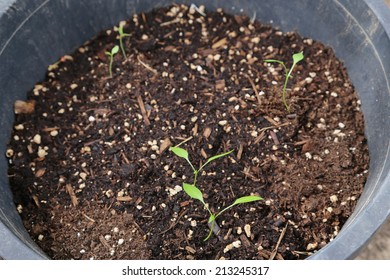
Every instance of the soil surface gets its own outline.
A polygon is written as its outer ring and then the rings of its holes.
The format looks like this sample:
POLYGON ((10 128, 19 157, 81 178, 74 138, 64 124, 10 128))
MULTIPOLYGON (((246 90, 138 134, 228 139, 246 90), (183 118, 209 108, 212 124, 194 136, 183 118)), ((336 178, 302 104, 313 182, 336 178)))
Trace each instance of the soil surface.
POLYGON ((119 44, 117 28, 103 32, 70 55, 66 55, 48 68, 47 77, 28 94, 28 100, 15 102, 16 119, 7 154, 9 161, 9 177, 13 190, 16 207, 33 239, 53 259, 302 259, 323 247, 335 237, 352 212, 366 180, 369 159, 364 132, 364 123, 359 101, 345 69, 329 47, 294 33, 284 33, 241 15, 231 16, 220 10, 204 14, 186 6, 178 5, 132 16, 124 25, 124 31, 130 35, 123 38, 126 58, 121 50, 113 57, 113 78, 109 77, 109 57, 104 53, 119 44), (188 151, 191 162, 199 166, 212 156, 234 149, 234 152, 207 165, 198 177, 197 184, 212 211, 218 212, 240 196, 259 195, 265 200, 235 206, 217 218, 220 232, 206 241, 208 214, 200 202, 192 199, 182 190, 183 182, 192 183, 192 170, 185 160, 174 155, 168 148, 184 141, 181 147, 188 151), (287 86, 287 100, 291 111, 286 110, 281 98, 285 75, 283 67, 276 63, 265 63, 265 58, 284 61, 288 69, 292 64, 292 55, 302 51, 305 57, 293 70, 287 86))

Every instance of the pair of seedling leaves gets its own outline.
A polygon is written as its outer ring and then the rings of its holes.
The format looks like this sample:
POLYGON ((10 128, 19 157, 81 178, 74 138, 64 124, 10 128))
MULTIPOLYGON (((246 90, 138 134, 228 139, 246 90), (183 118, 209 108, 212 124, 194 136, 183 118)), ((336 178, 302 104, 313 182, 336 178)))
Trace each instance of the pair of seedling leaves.
POLYGON ((119 47, 121 50, 124 58, 126 58, 127 57, 123 43, 123 38, 125 37, 129 37, 130 35, 131 34, 124 33, 122 24, 121 26, 120 24, 118 28, 119 38, 119 45, 120 46, 116 45, 110 50, 112 51, 106 51, 105 54, 109 57, 110 61, 109 66, 109 77, 112 78, 112 69, 114 56, 119 52, 119 47))
POLYGON ((234 151, 233 150, 220 154, 211 157, 198 169, 196 169, 189 159, 189 153, 184 149, 176 146, 169 149, 177 156, 185 159, 191 167, 193 171, 194 175, 194 180, 192 184, 187 183, 183 183, 183 189, 187 195, 196 200, 200 201, 209 214, 208 224, 210 228, 209 232, 207 236, 204 240, 205 241, 209 239, 214 231, 218 227, 216 223, 216 218, 229 209, 237 205, 256 201, 264 199, 262 197, 253 195, 241 197, 237 199, 231 204, 219 212, 214 214, 210 209, 208 205, 204 200, 202 191, 196 187, 197 176, 203 169, 207 165, 211 162, 217 159, 228 155, 234 151))
POLYGON ((284 62, 279 60, 271 59, 264 60, 264 62, 273 63, 277 63, 283 66, 283 67, 285 71, 285 80, 282 92, 282 100, 287 111, 290 112, 290 107, 286 100, 286 94, 287 84, 293 70, 297 63, 298 63, 305 58, 304 57, 303 52, 299 52, 292 55, 293 63, 290 69, 287 68, 284 62))

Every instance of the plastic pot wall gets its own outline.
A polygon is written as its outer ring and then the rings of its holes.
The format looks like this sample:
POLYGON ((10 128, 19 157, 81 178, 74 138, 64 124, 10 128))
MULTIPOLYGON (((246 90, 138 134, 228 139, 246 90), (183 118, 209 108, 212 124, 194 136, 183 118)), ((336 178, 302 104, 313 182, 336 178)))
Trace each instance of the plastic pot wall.
MULTIPOLYGON (((258 20, 278 26, 284 31, 297 31, 306 37, 311 37, 333 47, 339 57, 344 61, 361 100, 365 118, 370 157, 369 177, 363 193, 354 212, 335 239, 308 259, 349 259, 354 257, 384 222, 390 213, 390 80, 390 11, 381 0, 356 1, 352 0, 283 0, 265 1, 235 0, 197 1, 178 1, 179 2, 203 4, 209 9, 221 7, 232 13, 244 13, 251 17, 255 15, 258 20)), ((5 157, 6 145, 11 134, 14 117, 13 106, 15 99, 26 99, 26 92, 32 88, 36 82, 43 79, 48 65, 56 61, 60 56, 71 52, 102 29, 108 28, 136 13, 171 4, 174 1, 132 0, 0 0, 0 193, 0 257, 6 259, 43 259, 48 258, 31 239, 23 226, 14 204, 7 176, 8 163, 5 157)))

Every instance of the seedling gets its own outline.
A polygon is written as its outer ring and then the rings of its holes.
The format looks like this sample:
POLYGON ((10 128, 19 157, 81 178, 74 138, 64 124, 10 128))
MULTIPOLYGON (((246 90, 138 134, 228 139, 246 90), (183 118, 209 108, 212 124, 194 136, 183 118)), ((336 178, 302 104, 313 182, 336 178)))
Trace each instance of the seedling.
POLYGON ((286 90, 288 81, 295 66, 298 63, 302 60, 304 59, 304 57, 303 52, 301 52, 293 54, 292 59, 293 59, 293 63, 290 69, 288 69, 283 61, 271 59, 264 60, 265 62, 272 63, 277 63, 282 65, 285 71, 285 80, 282 92, 282 100, 284 104, 287 111, 290 112, 290 108, 286 100, 286 90))
POLYGON ((105 53, 108 57, 109 56, 110 61, 109 64, 109 77, 112 78, 112 69, 113 61, 115 54, 117 54, 119 50, 119 48, 116 44, 111 50, 110 52, 106 51, 105 53))
POLYGON ((209 232, 207 236, 203 241, 207 241, 211 236, 214 231, 218 226, 215 220, 219 216, 224 212, 236 205, 246 203, 257 201, 264 199, 259 196, 247 196, 241 197, 237 199, 231 204, 219 212, 213 213, 205 202, 203 198, 203 194, 200 189, 196 188, 196 182, 197 176, 202 169, 208 164, 213 161, 217 159, 225 156, 233 152, 233 150, 220 154, 214 156, 209 158, 199 169, 196 169, 189 159, 188 152, 184 149, 177 147, 171 147, 170 150, 176 155, 184 159, 188 162, 192 169, 194 173, 194 180, 193 184, 183 183, 183 190, 192 198, 200 201, 209 213, 210 215, 208 220, 208 224, 210 228, 209 232))
POLYGON ((193 185, 197 185, 196 184, 197 177, 199 173, 206 165, 215 160, 222 157, 227 155, 233 152, 235 150, 228 151, 228 152, 217 155, 214 156, 209 158, 199 169, 196 169, 189 159, 189 156, 187 151, 186 150, 179 147, 171 147, 169 150, 173 152, 176 155, 180 157, 185 159, 188 162, 192 169, 194 173, 194 180, 193 185))
POLYGON ((210 215, 208 221, 210 228, 209 232, 207 236, 204 240, 205 241, 206 241, 210 238, 212 233, 214 229, 217 225, 215 220, 219 216, 224 212, 236 205, 246 203, 262 200, 263 198, 259 196, 247 196, 241 197, 235 200, 233 203, 226 207, 224 209, 217 213, 212 213, 208 206, 205 202, 203 198, 203 193, 194 185, 183 183, 183 188, 186 193, 192 198, 200 201, 204 206, 209 213, 210 215))
POLYGON ((123 43, 123 39, 124 37, 128 37, 131 35, 127 33, 124 33, 123 29, 123 25, 119 25, 118 30, 119 36, 119 40, 120 48, 124 57, 126 58, 126 54, 123 43))

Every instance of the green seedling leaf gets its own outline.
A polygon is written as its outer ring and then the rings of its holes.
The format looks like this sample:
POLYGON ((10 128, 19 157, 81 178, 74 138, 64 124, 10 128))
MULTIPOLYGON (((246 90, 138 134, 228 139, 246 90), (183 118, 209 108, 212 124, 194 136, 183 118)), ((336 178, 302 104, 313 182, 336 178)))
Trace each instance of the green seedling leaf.
POLYGON ((124 33, 123 29, 123 25, 120 25, 118 28, 118 32, 121 38, 122 37, 129 37, 130 35, 131 34, 125 33, 124 33))
POLYGON ((303 52, 301 52, 293 54, 293 63, 294 65, 298 63, 299 62, 304 59, 304 57, 303 52))
POLYGON ((176 155, 187 160, 189 160, 189 156, 187 151, 185 149, 178 147, 170 147, 169 150, 173 152, 176 155))
POLYGON ((292 72, 294 68, 297 63, 304 59, 304 57, 303 52, 301 52, 293 54, 292 59, 293 59, 293 63, 289 71, 283 61, 271 59, 263 60, 266 62, 272 63, 276 63, 280 64, 284 67, 285 73, 285 80, 282 92, 282 100, 284 104, 287 111, 290 112, 290 108, 287 102, 286 97, 287 84, 292 72))
POLYGON ((210 157, 202 167, 203 167, 209 163, 217 159, 225 156, 233 152, 235 150, 230 150, 230 151, 217 155, 210 157))
POLYGON ((119 46, 117 45, 116 45, 112 48, 111 53, 113 55, 117 54, 119 50, 119 46))
POLYGON ((271 63, 278 63, 284 65, 284 62, 283 62, 279 60, 271 59, 268 59, 264 60, 264 62, 271 63))
POLYGON ((123 25, 119 25, 118 29, 119 37, 119 41, 121 50, 124 57, 126 58, 126 54, 123 42, 123 38, 125 37, 129 37, 130 35, 131 34, 124 33, 123 29, 123 25))
POLYGON ((111 50, 110 52, 106 51, 105 53, 108 57, 109 55, 110 60, 109 65, 109 77, 112 78, 112 73, 113 59, 115 54, 118 53, 119 49, 119 46, 117 45, 115 45, 111 50))
POLYGON ((287 74, 287 80, 290 77, 291 73, 293 70, 296 64, 300 62, 300 61, 304 59, 304 57, 303 52, 301 52, 293 54, 292 59, 293 57, 293 64, 290 69, 288 73, 287 74))
POLYGON ((263 198, 259 196, 246 196, 236 199, 236 201, 232 204, 235 205, 244 203, 255 202, 253 201, 263 200, 263 198))
POLYGON ((263 200, 263 198, 259 196, 245 196, 240 198, 239 198, 234 201, 234 203, 225 208, 216 215, 215 214, 215 218, 222 214, 224 212, 236 205, 246 203, 252 202, 260 200, 263 200))
POLYGON ((184 190, 191 198, 196 199, 200 201, 204 204, 205 204, 203 197, 203 195, 201 191, 194 185, 189 184, 185 183, 183 183, 183 188, 184 190))
MULTIPOLYGON (((185 149, 178 147, 170 147, 169 150, 173 152, 176 155, 180 157, 185 159, 189 164, 193 170, 195 175, 197 175, 198 172, 189 159, 189 157, 188 153, 185 149)), ((196 180, 195 178, 193 186, 194 184, 195 186, 196 180)))
POLYGON ((271 63, 277 63, 283 66, 284 69, 286 74, 287 74, 288 70, 286 66, 283 61, 272 59, 268 59, 263 61, 266 61, 264 62, 271 63))

